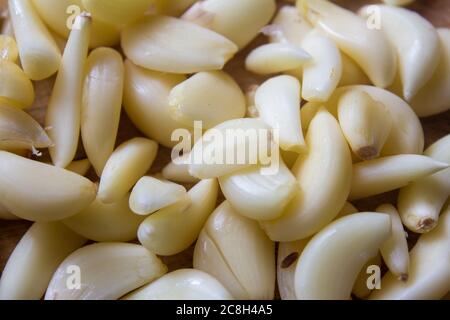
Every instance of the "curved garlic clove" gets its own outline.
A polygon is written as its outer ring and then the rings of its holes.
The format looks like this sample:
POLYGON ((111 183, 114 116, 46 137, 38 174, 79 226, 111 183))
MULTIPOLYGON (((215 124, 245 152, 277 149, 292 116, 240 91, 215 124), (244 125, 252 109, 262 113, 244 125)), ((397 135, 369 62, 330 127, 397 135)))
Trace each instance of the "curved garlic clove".
POLYGON ((351 291, 359 272, 370 257, 375 256, 383 242, 389 237, 391 230, 391 223, 388 215, 376 213, 357 213, 337 220, 315 235, 305 248, 297 263, 295 275, 295 291, 297 298, 301 300, 322 299, 344 300, 350 298, 351 291), (333 270, 341 270, 338 278, 333 270))
MULTIPOLYGON (((420 233, 430 232, 437 224, 441 210, 450 194, 450 168, 427 177, 416 181, 401 189, 399 194, 398 203, 399 211, 404 225, 413 232, 420 233)), ((425 151, 425 155, 434 159, 440 161, 450 164, 450 134, 436 142, 425 151)))
POLYGON ((154 2, 154 0, 135 0, 131 1, 115 0, 83 0, 82 3, 86 10, 92 14, 93 18, 103 22, 107 24, 120 26, 128 24, 142 17, 154 2))
POLYGON ((16 148, 32 150, 34 153, 37 148, 47 148, 53 144, 47 134, 37 121, 25 112, 14 107, 0 104, 0 148, 5 149, 16 148))
POLYGON ((233 296, 238 299, 255 299, 260 300, 273 299, 275 288, 275 247, 260 228, 257 222, 244 217, 235 212, 226 200, 214 212, 208 220, 197 242, 194 253, 194 268, 204 271, 215 277, 224 284, 233 296))
POLYGON ((299 13, 295 6, 285 5, 278 10, 278 12, 273 20, 272 24, 263 29, 263 32, 268 36, 271 43, 289 43, 293 45, 300 46, 304 37, 313 29, 312 25, 302 16, 299 13))
POLYGON ((10 256, 2 274, 0 281, 0 300, 40 300, 44 294, 53 275, 59 264, 71 253, 86 243, 88 240, 76 234, 59 222, 44 223, 38 222, 31 226, 21 239, 10 256))
POLYGON ((367 299, 368 297, 374 289, 369 288, 368 283, 369 278, 371 274, 367 272, 371 270, 369 267, 372 268, 375 266, 381 269, 382 263, 382 258, 379 251, 375 257, 369 259, 367 263, 363 266, 354 284, 352 291, 353 295, 360 299, 367 299))
POLYGON ((121 110, 123 90, 124 70, 122 58, 120 54, 113 49, 107 48, 99 48, 91 52, 86 63, 86 75, 84 79, 84 85, 81 109, 81 134, 84 148, 89 159, 95 169, 98 176, 100 176, 107 161, 114 149, 119 125, 121 110))
POLYGON ((32 83, 22 69, 12 62, 0 59, 0 103, 5 103, 22 109, 31 106, 35 98, 35 92, 32 83))
POLYGON ((337 121, 325 110, 321 108, 310 124, 306 139, 309 153, 305 155, 301 155, 293 169, 294 174, 299 182, 301 191, 291 202, 282 216, 275 220, 262 223, 263 228, 272 240, 281 241, 290 241, 299 240, 310 236, 319 231, 335 218, 344 205, 350 191, 352 165, 350 151, 337 121), (323 181, 328 181, 324 185, 323 181))
POLYGON ((210 275, 201 271, 193 269, 181 269, 167 274, 152 283, 137 290, 129 294, 122 299, 127 300, 233 300, 233 298, 226 288, 220 282, 210 275))
POLYGON ((438 65, 440 56, 440 47, 438 34, 433 26, 424 18, 415 12, 402 8, 386 5, 364 6, 360 11, 360 15, 366 18, 372 15, 375 9, 380 16, 380 26, 396 51, 398 56, 400 74, 403 85, 403 95, 407 101, 410 101, 417 93, 431 78, 438 65))
POLYGON ((365 19, 326 0, 302 0, 297 2, 297 6, 300 12, 317 28, 329 36, 331 40, 335 41, 339 48, 356 62, 365 72, 376 86, 383 88, 389 86, 394 80, 397 68, 395 52, 383 32, 369 27, 365 19))
POLYGON ((299 153, 305 151, 306 147, 301 125, 300 110, 301 97, 300 96, 301 86, 298 80, 291 76, 282 75, 272 78, 263 83, 256 91, 255 96, 255 103, 260 119, 267 123, 271 128, 279 130, 279 144, 282 150, 293 151, 299 153))
POLYGON ((177 75, 157 72, 144 69, 135 65, 130 61, 126 59, 125 64, 124 99, 123 104, 126 112, 134 124, 146 135, 152 139, 165 146, 171 148, 177 144, 177 140, 172 140, 172 133, 178 129, 185 129, 189 128, 172 119, 168 100, 171 89, 186 79, 184 75, 177 75))
POLYGON ((138 237, 140 241, 147 249, 160 255, 169 256, 179 253, 188 248, 197 238, 208 217, 215 208, 218 192, 218 184, 216 180, 211 179, 209 180, 202 180, 189 191, 186 198, 168 207, 164 208, 145 219, 140 226, 138 232, 138 237))
POLYGON ((326 102, 335 90, 341 80, 343 69, 342 61, 340 52, 335 43, 315 30, 313 30, 302 40, 302 48, 312 57, 311 61, 305 64, 303 68, 302 96, 306 101, 326 102))
POLYGON ((71 216, 79 212, 91 204, 95 198, 96 190, 96 186, 90 181, 72 172, 49 165, 23 158, 4 151, 0 151, 0 202, 13 214, 24 219, 35 221, 49 221, 60 220, 71 216))
POLYGON ((276 174, 272 175, 262 174, 260 166, 254 166, 219 178, 221 189, 225 197, 233 208, 240 214, 244 215, 245 217, 259 221, 272 220, 280 217, 283 213, 285 208, 297 193, 300 192, 298 184, 294 176, 282 161, 276 174))
POLYGON ((98 193, 99 200, 105 203, 113 203, 123 198, 131 189, 138 180, 148 172, 156 157, 158 149, 158 144, 151 140, 143 138, 133 138, 119 146, 112 154, 108 160, 101 175, 98 193))
POLYGON ((8 0, 10 17, 14 28, 14 32, 18 47, 21 63, 27 76, 33 80, 41 80, 49 77, 55 73, 60 66, 61 58, 61 54, 59 49, 51 35, 33 7, 31 1, 27 0, 8 0))
POLYGON ((0 34, 0 59, 15 63, 17 61, 18 57, 18 51, 17 44, 13 36, 6 35, 2 30, 2 34, 0 34))
POLYGON ((196 25, 192 23, 175 18, 165 16, 153 15, 139 21, 126 27, 122 33, 122 47, 127 57, 137 65, 153 70, 172 73, 193 73, 202 71, 217 70, 222 69, 224 65, 237 51, 236 45, 224 37, 214 32, 196 25), (160 36, 164 33, 164 37, 160 36), (185 36, 189 33, 189 37, 185 36))
POLYGON ((384 261, 392 273, 397 276, 400 281, 407 281, 409 274, 409 254, 406 236, 400 217, 395 207, 389 204, 379 206, 375 211, 388 214, 391 218, 392 228, 391 235, 380 248, 381 253, 384 261))
POLYGON ((132 212, 128 206, 129 200, 129 194, 118 201, 110 204, 104 204, 98 199, 85 209, 73 216, 61 221, 69 228, 88 239, 99 242, 130 241, 136 239, 137 231, 140 224, 145 218, 137 215, 132 212))
POLYGON ((429 157, 418 155, 396 155, 357 163, 353 165, 353 170, 352 187, 349 198, 352 200, 360 199, 390 191, 406 186, 410 182, 418 180, 437 172, 448 168, 449 164, 437 161, 429 157))
POLYGON ((69 171, 71 171, 80 175, 81 176, 85 176, 88 172, 91 167, 91 164, 88 159, 84 159, 82 160, 74 161, 65 168, 69 171))
POLYGON ((186 196, 186 190, 183 186, 167 181, 162 181, 149 176, 145 176, 140 179, 133 188, 130 196, 129 205, 133 212, 139 215, 148 215, 173 204, 179 201, 186 196))
POLYGON ((182 156, 175 160, 177 161, 172 161, 164 167, 162 171, 162 175, 165 179, 181 183, 185 183, 190 184, 199 182, 199 179, 194 177, 190 175, 189 170, 189 165, 190 153, 182 156))
POLYGON ((68 166, 75 156, 78 145, 80 125, 83 84, 84 68, 78 67, 73 70, 72 66, 84 66, 87 56, 88 51, 89 33, 91 23, 91 19, 87 14, 82 14, 76 18, 75 22, 66 46, 50 99, 47 110, 45 123, 49 130, 49 135, 55 145, 49 149, 52 160, 55 166, 62 167, 68 166))
POLYGON ((199 0, 157 0, 154 4, 156 8, 156 12, 167 15, 175 16, 179 16, 183 13, 190 7, 198 1, 199 0))
POLYGON ((270 44, 266 44, 256 48, 247 56, 245 63, 246 69, 256 74, 264 75, 267 74, 274 74, 299 68, 311 60, 311 56, 304 50, 298 46, 293 45, 286 43, 272 43, 270 44))
POLYGON ((45 300, 115 300, 132 291, 160 277, 167 272, 167 268, 156 255, 148 251, 143 247, 139 245, 124 243, 96 243, 84 247, 74 252, 64 260, 55 272, 45 295, 45 300), (77 266, 80 273, 81 282, 79 289, 74 289, 68 288, 67 283, 70 283, 72 274, 67 272, 71 266, 77 266))
POLYGON ((450 261, 449 254, 450 232, 450 207, 444 211, 437 227, 429 233, 422 235, 410 253, 410 268, 409 277, 407 282, 398 281, 397 277, 393 273, 389 272, 381 279, 381 290, 376 290, 369 298, 375 300, 410 300, 441 299, 450 289, 450 261))
POLYGON ((378 157, 383 147, 387 140, 392 128, 392 118, 387 108, 382 104, 372 99, 370 95, 360 90, 352 90, 346 92, 340 96, 338 104, 338 120, 345 136, 353 152, 362 160, 370 160, 378 157))
POLYGON ((223 71, 214 71, 210 72, 200 72, 174 87, 171 91, 169 97, 170 115, 174 120, 187 126, 194 127, 194 121, 202 121, 203 128, 208 129, 228 120, 242 118, 245 114, 245 98, 239 86, 234 79, 223 71))
POLYGON ((353 85, 370 85, 370 80, 364 72, 359 65, 357 65, 355 61, 346 54, 341 51, 342 65, 342 76, 340 81, 338 87, 341 87, 353 85))
POLYGON ((251 42, 257 36, 260 31, 272 18, 276 10, 276 4, 274 0, 248 0, 244 1, 238 0, 206 0, 197 3, 188 10, 182 17, 185 20, 193 22, 210 29, 226 37, 235 43, 241 49, 251 42))

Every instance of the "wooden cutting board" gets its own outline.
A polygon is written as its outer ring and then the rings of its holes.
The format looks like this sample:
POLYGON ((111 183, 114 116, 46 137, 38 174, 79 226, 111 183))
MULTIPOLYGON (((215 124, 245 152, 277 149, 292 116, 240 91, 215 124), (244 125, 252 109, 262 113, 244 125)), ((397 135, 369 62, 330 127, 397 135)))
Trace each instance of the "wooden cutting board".
MULTIPOLYGON (((2 271, 9 256, 19 240, 32 223, 25 221, 0 221, 0 269, 2 271)), ((417 0, 410 8, 424 16, 437 27, 450 27, 450 0, 417 0)), ((260 35, 247 49, 242 52, 227 65, 226 70, 231 73, 244 89, 251 84, 258 83, 264 79, 248 73, 242 66, 248 51, 267 40, 260 35)), ((427 146, 450 132, 450 112, 421 120, 424 128, 427 146)), ((33 106, 29 111, 36 119, 42 123, 45 114, 45 110, 53 83, 53 79, 35 83, 36 95, 36 100, 33 106)), ((394 192, 354 203, 361 211, 374 210, 376 206, 382 202, 396 203, 396 193, 394 192)), ((192 266, 192 247, 181 254, 163 259, 171 270, 192 266)), ((140 133, 123 113, 119 131, 118 144, 140 133)), ((159 172, 170 159, 169 150, 162 149, 151 171, 153 173, 159 172)), ((369 0, 338 0, 334 2, 355 11, 364 4, 380 2, 369 0)), ((6 0, 0 0, 0 9, 6 9, 6 0)), ((85 158, 81 148, 77 159, 85 158)), ((90 178, 97 179, 91 171, 90 178)), ((414 234, 410 239, 415 239, 414 234)), ((280 1, 280 6, 284 3, 280 1)))

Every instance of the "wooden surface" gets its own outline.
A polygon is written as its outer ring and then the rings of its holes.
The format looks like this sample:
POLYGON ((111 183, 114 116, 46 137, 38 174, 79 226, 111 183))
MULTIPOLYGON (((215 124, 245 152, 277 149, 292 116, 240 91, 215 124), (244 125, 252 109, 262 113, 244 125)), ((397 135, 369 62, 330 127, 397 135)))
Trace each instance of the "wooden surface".
MULTIPOLYGON (((10 254, 31 223, 26 221, 0 221, 0 270, 2 270, 10 254)), ((450 27, 450 0, 417 0, 410 8, 418 12, 428 19, 437 27, 450 27)), ((250 45, 248 49, 242 52, 227 65, 226 70, 231 73, 244 89, 250 85, 260 82, 262 79, 248 73, 243 69, 243 61, 251 48, 265 41, 264 37, 260 36, 250 45)), ((424 128, 427 146, 450 132, 450 112, 421 120, 424 128)), ((30 112, 36 119, 42 123, 49 95, 53 81, 49 80, 35 83, 37 98, 30 112)), ((355 203, 360 211, 373 210, 381 201, 396 203, 396 193, 393 192, 355 203)), ((164 259, 171 270, 191 266, 192 248, 178 255, 164 259)), ((120 127, 118 143, 140 134, 123 113, 120 127)), ((169 150, 161 150, 157 160, 151 171, 153 173, 159 172, 170 159, 169 150)), ((380 1, 348 0, 339 0, 334 1, 345 7, 355 10, 365 3, 376 3, 380 1)), ((79 159, 85 158, 81 147, 78 155, 79 159)), ((0 0, 0 9, 4 7, 5 0, 0 0)), ((97 179, 91 171, 90 178, 97 179)), ((414 235, 410 238, 414 239, 414 235)))

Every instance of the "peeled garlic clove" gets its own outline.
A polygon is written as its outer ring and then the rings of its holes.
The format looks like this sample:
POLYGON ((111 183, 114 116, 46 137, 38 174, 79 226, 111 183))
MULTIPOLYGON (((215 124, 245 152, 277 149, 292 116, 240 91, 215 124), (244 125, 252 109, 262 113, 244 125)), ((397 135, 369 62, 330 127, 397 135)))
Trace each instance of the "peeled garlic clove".
POLYGON ((313 28, 311 24, 299 14, 298 10, 293 6, 287 5, 282 7, 281 7, 273 20, 272 24, 263 29, 263 32, 268 36, 271 43, 289 43, 294 45, 301 46, 302 40, 313 28))
POLYGON ((358 65, 346 54, 341 52, 342 64, 342 76, 340 81, 338 87, 342 87, 352 85, 359 85, 363 84, 367 85, 371 83, 367 76, 364 72, 359 65, 358 65))
POLYGON ((23 71, 15 64, 9 61, 0 59, 0 103, 5 103, 20 108, 30 107, 34 100, 35 96, 34 88, 32 83, 23 71))
MULTIPOLYGON (((441 210, 450 194, 450 168, 432 175, 416 181, 401 189, 399 194, 398 203, 399 211, 404 225, 413 232, 420 233, 430 232, 437 224, 441 210)), ((450 164, 450 134, 436 142, 425 151, 425 155, 439 161, 450 164)))
POLYGON ((196 3, 181 17, 185 20, 193 22, 210 29, 224 36, 232 41, 241 49, 253 40, 264 26, 270 21, 276 10, 276 5, 274 0, 248 0, 244 1, 238 0, 207 0, 196 3))
POLYGON ((39 222, 32 225, 21 239, 10 256, 2 274, 0 281, 0 300, 40 300, 44 294, 52 277, 53 273, 61 262, 71 253, 83 245, 87 240, 73 232, 62 224, 58 222, 45 223, 39 222))
POLYGON ((99 242, 130 241, 136 239, 137 231, 140 224, 145 218, 133 213, 128 206, 129 200, 129 193, 119 201, 109 204, 104 204, 98 199, 85 209, 73 216, 61 221, 70 229, 88 239, 99 242))
POLYGON ((87 179, 69 171, 35 161, 20 157, 4 151, 0 151, 0 202, 13 214, 21 218, 33 221, 49 221, 60 220, 73 215, 79 212, 91 204, 95 197, 96 191, 96 187, 92 182, 87 179))
POLYGON ((275 219, 282 215, 286 207, 299 190, 298 183, 293 175, 283 162, 280 162, 279 168, 276 174, 272 175, 262 174, 260 166, 254 166, 219 178, 221 189, 229 203, 238 213, 243 215, 248 218, 260 221, 275 219))
POLYGON ((290 203, 281 217, 275 220, 262 223, 263 228, 272 240, 281 241, 290 241, 299 240, 310 236, 319 231, 336 217, 347 199, 351 185, 352 164, 350 151, 338 123, 334 117, 322 108, 311 122, 306 138, 306 142, 310 153, 300 156, 292 171, 299 182, 301 191, 290 203), (329 155, 333 155, 332 160, 329 155))
POLYGON ((207 131, 200 140, 196 142, 191 152, 191 157, 189 167, 189 173, 193 176, 202 179, 206 179, 220 177, 261 162, 264 157, 270 157, 273 148, 272 143, 272 131, 262 120, 245 118, 227 121, 207 131))
POLYGON ((178 141, 172 139, 172 134, 175 130, 189 128, 172 119, 168 100, 171 89, 186 79, 184 75, 177 75, 157 72, 144 69, 135 65, 128 60, 125 63, 124 99, 123 104, 129 117, 139 130, 152 139, 165 146, 171 148, 175 146, 178 141))
POLYGON ((194 268, 207 272, 221 281, 236 299, 253 299, 262 300, 273 299, 275 287, 275 251, 274 243, 270 241, 260 228, 257 222, 244 217, 235 212, 226 200, 214 212, 208 220, 196 245, 194 253, 194 268))
POLYGON ((109 48, 99 48, 91 52, 87 60, 87 69, 84 84, 81 112, 81 134, 84 148, 88 157, 96 171, 97 175, 100 176, 107 161, 114 149, 119 125, 123 92, 124 70, 122 58, 118 52, 109 48))
POLYGON ((352 90, 345 93, 339 98, 338 107, 338 118, 342 129, 353 152, 362 160, 369 160, 378 157, 383 147, 387 140, 391 130, 393 121, 387 108, 382 104, 372 99, 367 93, 357 90, 352 90))
POLYGON ((2 34, 0 34, 0 59, 12 62, 16 62, 18 58, 18 51, 17 44, 14 38, 2 32, 2 34))
POLYGON ((88 159, 82 159, 84 160, 73 161, 66 169, 73 172, 78 174, 81 176, 85 176, 88 172, 91 167, 91 164, 88 159))
POLYGON ((255 105, 258 111, 259 117, 271 127, 275 129, 279 130, 279 144, 282 150, 293 151, 299 153, 305 151, 306 147, 301 126, 300 111, 300 105, 301 101, 300 94, 301 86, 298 80, 291 76, 284 75, 272 78, 263 83, 256 91, 255 96, 255 105))
POLYGON ((150 284, 139 289, 129 294, 122 299, 127 300, 233 300, 233 298, 226 288, 217 280, 213 277, 206 273, 195 269, 181 269, 165 275, 150 284))
POLYGON ((98 243, 86 246, 74 252, 63 261, 54 274, 46 293, 45 300, 115 300, 132 291, 160 277, 167 272, 167 268, 156 255, 148 251, 143 247, 139 245, 124 243, 98 243), (79 290, 68 288, 67 284, 71 282, 72 274, 67 272, 68 268, 75 265, 79 269, 81 281, 79 290))
POLYGON ((0 202, 0 220, 19 220, 20 218, 10 213, 6 207, 4 207, 0 202))
POLYGON ((327 101, 338 85, 342 75, 342 61, 340 52, 334 42, 314 30, 305 37, 302 42, 302 48, 313 58, 303 66, 302 98, 309 101, 323 102, 327 101))
POLYGON ((302 0, 297 2, 297 6, 300 12, 317 28, 325 33, 331 40, 335 41, 339 48, 356 62, 365 72, 373 83, 378 87, 384 88, 390 85, 394 80, 397 68, 395 52, 387 38, 382 31, 371 28, 366 20, 350 11, 340 7, 329 1, 323 0, 302 0))
POLYGON ((402 6, 407 5, 413 2, 415 0, 383 0, 383 2, 389 5, 402 6))
POLYGON ((47 134, 37 121, 36 121, 29 115, 23 111, 11 106, 0 104, 0 149, 13 148, 22 148, 34 151, 38 148, 48 148, 52 143, 47 134))
POLYGON ((14 29, 14 32, 18 47, 21 63, 27 76, 33 80, 41 80, 49 77, 57 71, 60 65, 61 59, 61 54, 59 49, 51 35, 35 10, 30 0, 9 0, 9 12, 14 29))
MULTIPOLYGON (((36 10, 41 18, 50 29, 65 39, 68 37, 71 29, 69 27, 76 16, 87 9, 83 5, 82 0, 31 0, 36 10)), ((120 33, 118 28, 94 19, 92 25, 90 41, 90 47, 93 48, 104 46, 115 46, 119 41, 120 33)))
POLYGON ((391 44, 396 50, 399 62, 399 70, 403 85, 403 95, 407 101, 411 100, 417 93, 431 78, 439 62, 440 52, 439 37, 434 27, 424 18, 411 10, 385 5, 364 6, 360 11, 360 15, 366 18, 372 16, 375 9, 380 16, 380 25, 381 29, 389 40, 391 44))
POLYGON ((190 184, 192 183, 196 183, 200 180, 190 175, 189 170, 189 166, 190 154, 186 154, 174 160, 165 166, 162 171, 162 175, 165 179, 181 183, 186 183, 190 184))
POLYGON ((438 226, 430 232, 421 236, 416 244, 410 253, 410 268, 409 277, 407 282, 398 281, 397 277, 393 273, 389 272, 381 279, 381 290, 376 290, 369 298, 373 300, 423 300, 427 299, 434 300, 440 299, 447 294, 450 289, 450 263, 449 254, 450 232, 450 208, 447 208, 441 216, 438 226))
POLYGON ((211 179, 201 181, 188 192, 187 197, 168 207, 164 208, 145 219, 140 226, 138 232, 138 237, 141 243, 149 250, 159 255, 170 256, 181 252, 189 247, 197 238, 208 217, 215 208, 218 192, 218 184, 216 180, 211 179))
POLYGON ((113 203, 120 200, 130 191, 133 186, 150 168, 156 157, 158 149, 158 144, 151 140, 143 138, 134 138, 122 144, 116 149, 108 160, 101 176, 98 193, 99 200, 105 203, 113 203))
POLYGON ((395 207, 389 204, 379 206, 375 211, 388 214, 391 218, 392 228, 391 235, 380 248, 381 253, 384 261, 392 273, 397 276, 400 281, 408 281, 409 269, 409 257, 408 246, 405 232, 399 215, 395 207))
POLYGON ((376 159, 358 163, 353 165, 353 169, 352 188, 350 194, 350 199, 354 200, 368 197, 390 191, 406 186, 410 182, 418 180, 449 167, 449 164, 437 161, 429 157, 418 155, 399 155, 376 159))
POLYGON ((128 26, 123 30, 122 37, 122 47, 127 57, 137 65, 153 70, 172 73, 193 73, 205 71, 222 69, 224 65, 237 51, 236 45, 224 37, 214 32, 196 25, 192 23, 171 17, 156 15, 148 17, 128 26), (189 37, 185 36, 189 33, 189 37))
POLYGON ((242 118, 245 114, 245 97, 235 80, 223 71, 213 71, 211 72, 200 72, 174 87, 171 91, 169 97, 170 114, 173 119, 187 126, 194 127, 194 121, 202 121, 203 128, 208 129, 228 120, 242 118))
POLYGON ((162 181, 152 177, 147 176, 141 178, 136 184, 131 192, 129 204, 132 211, 139 215, 147 215, 173 204, 179 201, 186 196, 186 190, 183 186, 167 181, 162 181))
POLYGON ((253 50, 247 57, 245 63, 246 65, 246 69, 254 73, 263 75, 266 74, 273 74, 298 68, 305 64, 311 60, 311 56, 300 47, 286 43, 274 43, 263 45, 253 50))
POLYGON ((46 113, 46 126, 49 127, 49 135, 55 145, 49 149, 52 160, 56 167, 66 167, 73 159, 76 153, 79 138, 82 97, 84 70, 82 67, 73 68, 73 66, 84 66, 87 56, 88 50, 89 34, 91 19, 88 15, 82 14, 76 18, 75 22, 65 49, 58 74, 55 82, 46 113))
POLYGON ((371 274, 369 268, 375 266, 381 269, 382 263, 382 259, 379 251, 376 256, 368 260, 368 261, 362 268, 355 282, 352 290, 352 294, 356 296, 357 298, 362 299, 366 299, 371 293, 374 289, 370 289, 368 285, 368 281, 371 274))
POLYGON ((178 16, 182 14, 183 13, 196 2, 199 0, 155 0, 157 1, 153 4, 156 6, 156 12, 162 14, 174 16, 178 16))
POLYGON ((296 267, 295 280, 295 292, 298 299, 303 300, 320 299, 345 300, 350 298, 351 291, 359 272, 369 258, 375 256, 382 243, 389 237, 391 229, 391 223, 388 215, 376 213, 358 213, 337 220, 325 228, 312 238, 301 255, 296 267), (339 277, 329 269, 341 270, 339 277))
POLYGON ((145 14, 155 0, 136 0, 132 1, 116 0, 83 0, 82 2, 87 11, 92 14, 93 18, 108 24, 121 26, 132 22, 138 19, 145 14))

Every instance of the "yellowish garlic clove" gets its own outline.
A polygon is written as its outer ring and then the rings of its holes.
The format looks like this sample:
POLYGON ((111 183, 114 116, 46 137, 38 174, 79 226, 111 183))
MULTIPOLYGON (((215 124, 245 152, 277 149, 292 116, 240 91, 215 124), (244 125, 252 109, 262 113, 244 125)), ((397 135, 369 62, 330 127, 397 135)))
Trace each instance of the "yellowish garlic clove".
POLYGON ((389 5, 400 6, 404 6, 409 4, 415 1, 413 0, 383 0, 383 2, 389 5))
POLYGON ((361 68, 356 62, 347 55, 341 51, 342 65, 342 76, 340 81, 338 87, 341 87, 353 85, 369 85, 370 81, 367 76, 361 68))
POLYGON ((0 203, 0 220, 19 220, 20 218, 10 213, 9 210, 0 203))
POLYGON ((22 69, 12 62, 0 59, 0 103, 5 103, 22 109, 31 106, 35 98, 35 94, 32 82, 29 79, 22 69))
POLYGON ((81 160, 73 161, 66 169, 69 171, 71 171, 80 175, 81 176, 85 176, 88 172, 91 167, 91 164, 88 159, 85 159, 81 160))
POLYGON ((175 16, 179 16, 183 13, 190 7, 198 1, 199 0, 156 0, 154 4, 156 8, 156 12, 160 13, 161 14, 175 16))
POLYGON ((382 258, 380 253, 378 252, 375 257, 369 259, 367 263, 363 266, 354 284, 352 291, 353 295, 360 299, 367 299, 370 295, 373 290, 375 290, 376 286, 371 285, 369 289, 368 283, 369 277, 373 274, 369 271, 371 271, 373 267, 377 267, 381 269, 382 263, 382 258))
POLYGON ((177 161, 172 161, 164 167, 162 171, 162 175, 165 179, 176 182, 181 183, 185 183, 189 184, 196 183, 200 180, 190 175, 189 170, 189 166, 190 154, 187 154, 175 159, 177 161))
POLYGON ((0 59, 12 62, 16 62, 18 58, 18 51, 17 44, 14 38, 2 32, 2 34, 0 34, 0 59))

